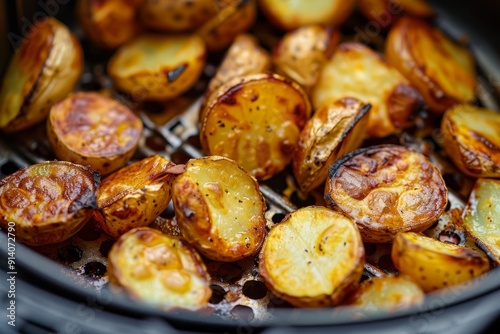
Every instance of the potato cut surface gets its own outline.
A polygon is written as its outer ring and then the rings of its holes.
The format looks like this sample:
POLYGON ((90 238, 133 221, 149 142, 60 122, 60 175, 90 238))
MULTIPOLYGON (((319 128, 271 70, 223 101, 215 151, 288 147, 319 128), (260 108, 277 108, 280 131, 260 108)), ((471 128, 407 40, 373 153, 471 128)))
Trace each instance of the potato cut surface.
POLYGON ((386 0, 358 0, 358 4, 361 11, 366 18, 375 22, 383 28, 387 28, 396 22, 403 16, 408 16, 420 18, 432 18, 435 14, 434 9, 424 0, 400 0, 396 1, 386 0))

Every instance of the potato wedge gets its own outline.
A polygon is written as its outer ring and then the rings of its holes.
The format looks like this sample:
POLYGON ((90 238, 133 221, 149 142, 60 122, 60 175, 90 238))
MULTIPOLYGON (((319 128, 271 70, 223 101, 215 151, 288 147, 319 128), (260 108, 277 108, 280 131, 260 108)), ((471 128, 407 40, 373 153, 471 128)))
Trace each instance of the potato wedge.
POLYGON ((299 84, 307 91, 317 82, 321 68, 332 55, 335 48, 339 43, 341 36, 339 30, 328 27, 317 25, 310 25, 301 27, 286 34, 275 47, 273 51, 272 57, 276 72, 290 78, 299 84))
POLYGON ((171 184, 174 174, 174 170, 182 171, 184 166, 177 166, 159 155, 154 155, 127 166, 110 175, 102 181, 97 191, 97 206, 103 218, 100 222, 102 229, 108 234, 116 238, 135 227, 147 226, 157 218, 167 207, 171 199, 171 184))
POLYGON ((92 173, 87 167, 67 162, 51 161, 28 166, 0 180, 0 228, 10 232, 12 227, 17 241, 34 246, 39 246, 61 242, 69 238, 79 231, 92 215, 96 204, 95 193, 101 177, 96 173, 92 173))
POLYGON ((272 228, 260 252, 259 271, 269 289, 275 294, 295 306, 302 307, 323 307, 338 304, 358 283, 362 275, 364 262, 364 249, 358 229, 351 219, 341 214, 326 208, 310 206, 300 209, 286 216, 283 221, 272 228))
POLYGON ((195 35, 173 36, 166 36, 149 34, 140 36, 119 48, 108 63, 108 72, 115 85, 121 90, 129 94, 136 100, 166 100, 174 98, 189 89, 197 80, 201 74, 205 64, 206 52, 204 42, 200 37, 195 35))
POLYGON ((484 179, 480 178, 476 182, 463 213, 463 218, 464 226, 471 237, 475 240, 479 247, 487 253, 497 264, 500 263, 500 180, 490 179, 484 179))
POLYGON ((405 147, 396 145, 381 145, 365 148, 349 153, 335 162, 330 168, 329 177, 326 183, 325 198, 329 207, 337 209, 351 217, 357 224, 365 242, 391 242, 399 231, 411 231, 420 232, 432 225, 439 217, 446 207, 448 192, 440 172, 426 157, 405 147))
POLYGON ((345 98, 330 104, 323 105, 306 124, 300 135, 299 141, 293 157, 293 172, 299 188, 302 192, 306 193, 316 188, 326 180, 329 166, 340 157, 349 152, 360 147, 363 141, 365 131, 368 121, 368 113, 371 106, 351 98, 345 98))
POLYGON ((392 312, 422 304, 425 298, 425 294, 418 284, 412 281, 409 277, 403 276, 383 276, 381 277, 374 277, 364 281, 360 285, 353 295, 349 297, 345 304, 362 308, 366 312, 374 313, 386 311, 392 312))
POLYGON ((365 103, 371 104, 371 108, 366 133, 367 137, 383 137, 397 132, 409 124, 415 111, 421 106, 421 96, 397 70, 386 63, 380 55, 364 45, 355 43, 342 43, 337 48, 333 56, 323 67, 318 81, 311 93, 313 105, 315 109, 319 108, 323 105, 345 97, 353 97, 365 103))
POLYGON ((105 49, 114 49, 130 41, 140 33, 141 27, 136 17, 136 13, 140 2, 139 0, 109 0, 105 1, 97 0, 78 0, 76 6, 78 15, 76 15, 83 30, 88 39, 94 44, 105 49))
POLYGON ((177 222, 181 232, 186 240, 208 258, 220 261, 235 261, 256 254, 260 248, 264 239, 266 221, 264 217, 266 206, 265 201, 258 187, 257 181, 233 161, 222 157, 213 156, 190 160, 186 165, 186 171, 175 178, 172 185, 172 196, 177 222))
POLYGON ((425 236, 423 234, 411 232, 398 233, 394 240, 391 255, 393 262, 396 267, 402 274, 410 276, 416 283, 420 285, 425 292, 429 292, 444 288, 465 282, 484 273, 489 270, 490 266, 487 257, 481 254, 464 247, 442 242, 425 236))
POLYGON ((500 113, 480 108, 470 105, 458 105, 446 111, 443 117, 441 125, 441 132, 443 139, 445 149, 448 155, 457 167, 466 174, 475 177, 489 177, 500 178, 500 113))
POLYGON ((168 309, 178 308, 197 309, 206 305, 211 296, 210 277, 202 260, 196 251, 184 241, 176 237, 166 235, 156 230, 146 227, 141 227, 130 230, 123 235, 113 244, 108 257, 108 274, 110 278, 110 283, 121 287, 133 298, 155 306, 159 306, 168 309))
POLYGON ((420 18, 432 18, 435 14, 434 9, 424 0, 400 0, 396 1, 390 0, 358 0, 358 4, 361 11, 367 19, 376 23, 378 27, 385 29, 392 25, 403 16, 410 16, 420 18))
POLYGON ((259 0, 259 4, 260 8, 268 19, 276 26, 284 30, 292 30, 304 25, 317 24, 331 25, 338 26, 350 15, 355 5, 356 1, 352 0, 312 0, 306 1, 284 0, 259 0))
POLYGON ((390 31, 386 43, 386 52, 387 61, 396 68, 419 90, 428 106, 432 111, 440 113, 458 103, 474 102, 475 98, 476 78, 474 59, 466 48, 453 41, 442 32, 425 21, 408 17, 404 17, 390 31))
POLYGON ((124 166, 133 155, 139 142, 143 126, 141 120, 128 108, 112 99, 100 94, 92 92, 80 92, 71 95, 51 108, 47 126, 47 138, 58 159, 91 166, 92 169, 102 174, 108 174, 124 166))
POLYGON ((207 155, 219 155, 228 157, 234 160, 251 174, 260 180, 268 178, 283 170, 290 162, 298 141, 300 132, 311 114, 311 107, 307 96, 300 86, 276 74, 255 74, 234 79, 215 90, 207 100, 205 109, 201 114, 205 116, 201 122, 200 138, 203 149, 207 155))
POLYGON ((0 130, 7 132, 15 132, 29 127, 44 120, 47 116, 52 105, 62 99, 73 90, 79 79, 83 69, 83 53, 79 42, 66 26, 53 18, 46 18, 35 23, 26 38, 12 58, 4 76, 0 92, 0 130))

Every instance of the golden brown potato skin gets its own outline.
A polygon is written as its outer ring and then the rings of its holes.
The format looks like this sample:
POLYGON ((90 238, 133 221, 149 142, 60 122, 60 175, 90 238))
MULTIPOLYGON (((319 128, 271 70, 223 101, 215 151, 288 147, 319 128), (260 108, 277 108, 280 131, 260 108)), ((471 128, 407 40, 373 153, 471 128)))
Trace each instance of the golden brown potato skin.
POLYGON ((364 138, 364 134, 368 121, 370 106, 352 98, 346 98, 324 106, 317 110, 301 132, 298 144, 293 157, 293 171, 298 186, 301 191, 307 193, 322 184, 328 176, 328 167, 337 159, 347 153, 360 147, 364 138))
POLYGON ((0 129, 5 132, 15 132, 29 127, 44 120, 47 116, 52 105, 62 99, 73 90, 79 79, 83 69, 83 53, 79 42, 66 26, 53 18, 46 18, 35 23, 29 34, 12 58, 3 79, 2 88, 0 92, 0 129))
POLYGON ((399 231, 423 231, 435 222, 444 210, 446 206, 448 192, 440 172, 437 168, 430 163, 426 157, 405 147, 396 145, 380 145, 360 149, 350 153, 335 162, 330 168, 325 191, 325 198, 329 207, 337 209, 352 217, 357 224, 365 242, 390 242, 399 231))
POLYGON ((77 10, 77 17, 83 30, 91 42, 100 47, 106 49, 114 49, 129 41, 139 34, 141 29, 136 17, 136 13, 141 0, 79 0, 76 6, 77 10))
POLYGON ((441 133, 443 137, 444 147, 448 155, 458 168, 464 173, 473 177, 487 177, 500 178, 500 113, 493 111, 476 107, 472 105, 458 105, 446 111, 441 122, 441 133))
POLYGON ((298 141, 300 131, 305 124, 311 113, 311 106, 307 96, 300 86, 276 74, 255 74, 235 79, 222 86, 211 94, 202 113, 205 117, 201 121, 200 140, 205 153, 209 155, 216 155, 225 156, 234 160, 259 180, 266 179, 283 170, 290 162, 298 141))
POLYGON ((253 255, 260 249, 265 235, 265 221, 264 214, 266 207, 265 201, 258 187, 257 181, 233 161, 222 157, 212 156, 203 158, 190 160, 186 165, 186 171, 176 177, 172 185, 172 197, 178 225, 182 234, 186 240, 208 258, 220 261, 235 261, 245 257, 253 255))
POLYGON ((399 19, 404 16, 410 16, 420 18, 432 18, 435 14, 433 8, 424 0, 400 0, 396 1, 390 0, 358 0, 358 4, 361 11, 366 17, 367 19, 375 22, 382 28, 387 28, 394 24, 399 19))
POLYGON ((90 165, 92 169, 102 174, 108 174, 126 164, 136 150, 142 131, 142 122, 132 111, 125 106, 101 94, 90 92, 80 92, 71 95, 51 108, 50 114, 47 124, 47 138, 56 155, 59 159, 86 165, 90 165))
POLYGON ((62 242, 75 234, 92 215, 96 205, 95 192, 100 180, 99 175, 90 171, 87 167, 62 161, 49 161, 28 166, 0 180, 0 227, 7 230, 10 221, 14 223, 16 240, 29 245, 38 246, 62 242))
POLYGON ((425 21, 408 17, 404 17, 390 31, 387 39, 385 52, 388 62, 399 70, 421 93, 430 109, 435 112, 441 113, 458 103, 474 102, 475 98, 476 81, 475 64, 472 56, 466 48, 451 40, 442 32, 425 21))
MULTIPOLYGON (((154 155, 129 165, 106 177, 101 183, 97 191, 97 206, 103 217, 99 224, 106 233, 116 238, 135 227, 146 226, 152 222, 166 209, 171 198, 170 190, 173 177, 172 169, 175 165, 159 155, 154 155)), ((184 166, 177 166, 180 171, 184 166)))
POLYGON ((137 299, 149 304, 171 310, 176 308, 197 309, 206 305, 211 296, 210 277, 200 256, 191 246, 181 239, 163 234, 157 230, 146 227, 140 227, 131 230, 124 234, 113 244, 108 257, 108 274, 111 284, 122 287, 132 298, 137 299))

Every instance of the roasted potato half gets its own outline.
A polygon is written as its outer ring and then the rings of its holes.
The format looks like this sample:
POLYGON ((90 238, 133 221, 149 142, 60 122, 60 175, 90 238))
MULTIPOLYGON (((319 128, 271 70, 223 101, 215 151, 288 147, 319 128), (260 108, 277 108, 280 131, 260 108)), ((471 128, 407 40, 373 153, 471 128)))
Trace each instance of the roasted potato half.
POLYGON ((172 196, 177 223, 184 238, 204 255, 208 258, 220 261, 235 261, 256 254, 260 248, 264 239, 266 222, 264 216, 266 205, 255 179, 233 161, 222 157, 213 156, 190 160, 186 165, 186 171, 175 178, 172 185, 172 196))
POLYGON ((136 100, 166 100, 174 98, 189 89, 198 79, 205 65, 206 51, 203 40, 198 35, 166 36, 149 34, 140 36, 119 48, 108 63, 108 72, 115 85, 121 90, 129 94, 136 100))
POLYGON ((484 273, 489 270, 490 266, 487 257, 482 254, 461 246, 443 242, 424 236, 423 234, 411 232, 398 233, 394 240, 391 255, 394 264, 401 274, 410 276, 416 283, 420 285, 425 292, 429 292, 444 288, 465 282, 484 273))
POLYGON ((427 18, 432 18, 435 14, 433 8, 424 0, 396 0, 398 1, 390 0, 358 0, 358 4, 361 11, 366 18, 377 23, 381 27, 385 29, 392 25, 403 16, 409 16, 426 19, 427 18))
POLYGON ((305 25, 318 24, 339 26, 350 14, 355 6, 356 0, 312 0, 306 1, 284 0, 259 0, 259 4, 260 8, 269 20, 278 27, 284 30, 292 30, 305 25))
POLYGON ((97 173, 93 173, 86 167, 68 162, 50 161, 28 166, 0 180, 0 227, 9 232, 14 226, 17 241, 34 246, 39 246, 61 242, 73 236, 88 220, 92 216, 96 203, 95 193, 101 178, 97 173))
POLYGON ((286 216, 284 220, 272 228, 260 252, 259 271, 269 289, 279 297, 298 307, 324 307, 340 303, 347 294, 355 288, 361 278, 364 262, 364 249, 358 229, 351 219, 341 214, 326 208, 310 206, 302 208, 286 216))
POLYGON ((171 199, 171 184, 174 174, 183 170, 183 166, 174 164, 159 155, 154 155, 127 166, 106 177, 101 183, 97 191, 97 207, 102 215, 101 226, 106 233, 116 238, 135 227, 146 226, 155 220, 167 207, 171 199))
POLYGON ((44 120, 47 116, 52 105, 62 99, 73 90, 79 79, 83 69, 83 53, 79 42, 66 26, 53 18, 46 18, 35 23, 15 54, 12 58, 4 76, 0 92, 0 130, 7 132, 15 132, 29 127, 44 120))
POLYGON ((500 263, 500 180, 492 179, 484 179, 480 178, 476 182, 463 213, 463 219, 464 225, 468 233, 476 242, 495 262, 500 263))
POLYGON ((419 107, 421 103, 421 96, 397 70, 386 63, 382 56, 364 45, 355 43, 342 43, 337 48, 333 56, 322 68, 318 82, 311 93, 313 105, 315 109, 319 108, 323 105, 345 97, 352 97, 371 105, 366 133, 367 137, 383 137, 398 132, 410 122, 414 113, 419 107))
POLYGON ((58 159, 91 166, 92 169, 102 174, 108 174, 124 166, 133 155, 139 142, 143 126, 141 121, 130 109, 114 100, 98 93, 90 92, 80 92, 71 95, 51 108, 47 126, 47 138, 58 159))
POLYGON ((311 106, 306 94, 299 85, 276 74, 256 74, 234 79, 219 88, 208 97, 205 108, 201 113, 204 117, 201 121, 200 138, 203 149, 207 155, 217 155, 229 157, 235 161, 258 179, 266 179, 280 172, 289 164, 298 142, 300 132, 311 114, 311 106))
POLYGON ((346 304, 362 308, 364 311, 372 313, 387 311, 392 312, 418 305, 424 302, 425 294, 421 287, 408 277, 404 276, 383 276, 381 277, 374 277, 364 281, 360 285, 356 290, 353 295, 348 298, 346 304))
POLYGON ((339 30, 328 27, 317 25, 310 25, 301 27, 293 31, 287 33, 274 48, 272 56, 273 62, 276 72, 290 78, 299 84, 307 91, 317 82, 321 68, 331 56, 341 37, 339 30))
POLYGON ((339 210, 351 217, 357 224, 365 242, 391 242, 399 231, 412 231, 419 232, 425 230, 437 220, 446 207, 448 192, 440 172, 426 157, 405 147, 396 145, 380 145, 360 149, 352 152, 337 160, 330 168, 325 191, 325 198, 329 206, 339 210))
POLYGON ((489 177, 500 178, 500 113, 480 108, 470 105, 458 105, 446 111, 443 117, 441 125, 441 132, 444 143, 444 147, 449 157, 460 170, 466 174, 475 177, 489 177))
POLYGON ((108 257, 108 273, 111 285, 122 287, 132 298, 157 306, 169 309, 178 308, 197 309, 206 305, 211 296, 210 277, 200 255, 188 244, 179 238, 163 234, 159 231, 146 227, 140 227, 131 230, 124 234, 113 244, 108 257))
POLYGON ((140 33, 141 27, 136 17, 137 11, 141 0, 109 0, 105 1, 99 0, 78 0, 76 7, 80 25, 88 39, 94 44, 105 49, 114 49, 130 41, 140 33))
POLYGON ((419 91, 423 96, 426 103, 431 110, 440 113, 458 103, 474 102, 475 98, 476 80, 475 66, 473 58, 469 51, 463 46, 453 41, 442 32, 425 21, 409 17, 405 17, 398 21, 390 31, 386 41, 386 55, 388 62, 399 70, 419 91))
POLYGON ((317 187, 325 181, 328 175, 328 169, 331 164, 340 157, 349 152, 360 147, 364 137, 370 106, 351 98, 345 98, 330 104, 325 105, 314 113, 312 117, 306 124, 300 135, 298 144, 293 157, 293 171, 298 186, 301 191, 306 193, 317 187))

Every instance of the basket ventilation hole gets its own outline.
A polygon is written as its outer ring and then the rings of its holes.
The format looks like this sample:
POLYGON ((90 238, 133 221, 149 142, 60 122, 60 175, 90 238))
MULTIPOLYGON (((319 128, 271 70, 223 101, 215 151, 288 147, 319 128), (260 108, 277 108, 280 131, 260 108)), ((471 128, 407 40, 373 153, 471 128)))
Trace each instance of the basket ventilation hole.
POLYGON ((264 283, 259 281, 253 281, 252 280, 245 282, 245 283, 242 289, 244 295, 251 299, 257 300, 263 298, 267 295, 267 291, 268 291, 264 283))

